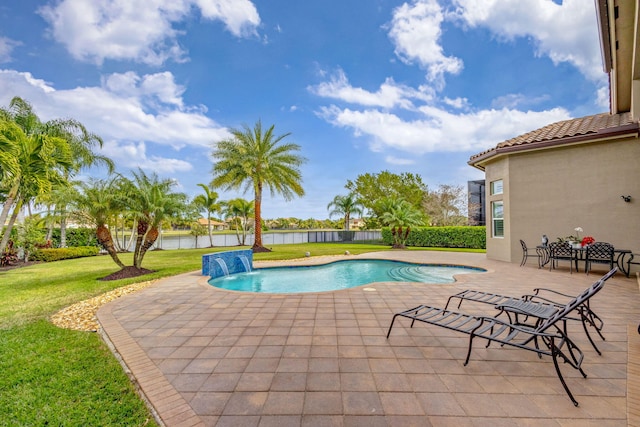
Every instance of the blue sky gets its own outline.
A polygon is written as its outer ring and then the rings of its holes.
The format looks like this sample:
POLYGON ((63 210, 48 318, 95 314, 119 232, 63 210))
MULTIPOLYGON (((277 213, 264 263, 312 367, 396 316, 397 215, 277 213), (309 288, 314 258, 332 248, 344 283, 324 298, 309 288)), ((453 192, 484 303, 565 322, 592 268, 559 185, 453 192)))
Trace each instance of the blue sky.
MULTIPOLYGON (((483 174, 467 165, 469 157, 507 139, 557 121, 608 111, 608 82, 602 66, 593 0, 421 0, 404 2, 389 0, 324 0, 320 1, 270 0, 20 0, 0 4, 0 105, 6 106, 14 95, 29 101, 42 119, 74 117, 105 140, 103 152, 114 160, 123 174, 138 167, 178 181, 177 189, 193 196, 201 191, 197 184, 211 181, 213 142, 229 136, 228 130, 261 120, 264 126, 275 125, 276 134, 292 133, 285 141, 299 144, 308 161, 302 168, 305 196, 290 201, 264 194, 263 217, 327 218, 327 205, 337 194, 346 194, 345 183, 361 174, 385 171, 418 173, 431 190, 443 184, 466 186, 467 180, 483 178, 483 174)), ((249 193, 219 191, 221 199, 254 197, 249 193)), ((98 170, 84 174, 99 176, 98 170)))

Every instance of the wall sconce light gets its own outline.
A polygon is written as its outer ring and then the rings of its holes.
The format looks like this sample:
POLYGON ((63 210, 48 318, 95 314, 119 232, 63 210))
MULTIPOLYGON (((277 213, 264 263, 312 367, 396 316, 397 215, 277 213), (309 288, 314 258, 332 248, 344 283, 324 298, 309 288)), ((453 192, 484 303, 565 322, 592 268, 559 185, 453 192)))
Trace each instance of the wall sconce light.
POLYGON ((621 197, 624 201, 628 203, 631 202, 632 197, 629 195, 622 195, 621 197))

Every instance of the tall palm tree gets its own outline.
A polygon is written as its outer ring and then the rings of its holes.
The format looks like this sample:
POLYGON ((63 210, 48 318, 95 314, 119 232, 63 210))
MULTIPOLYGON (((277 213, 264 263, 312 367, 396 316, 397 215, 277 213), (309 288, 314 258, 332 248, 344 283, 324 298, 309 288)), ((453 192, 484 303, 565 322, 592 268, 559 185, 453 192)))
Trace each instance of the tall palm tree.
POLYGON ((227 218, 230 218, 235 224, 236 235, 238 240, 238 244, 243 246, 246 242, 246 238, 249 225, 249 220, 253 217, 254 211, 254 203, 241 198, 237 198, 225 202, 225 211, 227 218), (242 233, 239 233, 241 229, 242 233))
POLYGON ((330 210, 329 214, 329 218, 334 215, 343 215, 345 224, 344 226, 345 230, 349 232, 351 215, 356 214, 363 215, 364 207, 357 199, 354 193, 350 193, 345 196, 339 195, 335 196, 333 200, 328 204, 327 209, 330 210))
POLYGON ((263 186, 267 186, 270 190, 272 195, 278 193, 284 196, 285 200, 291 200, 295 195, 304 196, 304 191, 301 184, 301 173, 299 167, 307 160, 296 153, 301 149, 299 145, 292 143, 281 143, 290 133, 274 136, 274 124, 264 132, 259 120, 252 129, 245 125, 241 129, 231 129, 232 138, 215 142, 213 156, 216 161, 213 168, 213 185, 227 189, 238 189, 244 186, 245 191, 252 187, 254 194, 255 234, 255 241, 252 248, 254 252, 270 251, 262 245, 261 215, 263 186))
POLYGON ((412 226, 418 226, 423 224, 423 214, 411 204, 404 200, 390 200, 387 205, 388 210, 382 214, 382 219, 383 223, 391 228, 391 232, 394 238, 393 248, 405 248, 406 241, 412 226))
POLYGON ((211 187, 201 183, 196 185, 200 186, 203 190, 205 194, 200 194, 194 197, 193 202, 198 208, 207 212, 208 233, 210 242, 210 246, 213 247, 213 243, 211 222, 212 214, 221 210, 221 205, 218 201, 218 193, 214 191, 211 187))

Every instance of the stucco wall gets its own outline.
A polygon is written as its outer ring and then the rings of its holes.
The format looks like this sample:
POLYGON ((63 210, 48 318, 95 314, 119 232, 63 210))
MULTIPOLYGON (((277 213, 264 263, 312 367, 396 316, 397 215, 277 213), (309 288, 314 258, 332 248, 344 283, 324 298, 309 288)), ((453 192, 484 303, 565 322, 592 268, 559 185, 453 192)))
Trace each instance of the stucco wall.
MULTIPOLYGON (((596 240, 610 242, 617 248, 626 248, 640 254, 640 140, 628 140, 621 141, 593 143, 511 155, 486 165, 487 193, 491 180, 504 178, 505 228, 505 239, 492 239, 488 226, 487 247, 487 257, 519 263, 522 253, 518 239, 523 239, 531 248, 540 243, 542 234, 546 234, 552 242, 558 237, 575 234, 574 228, 581 227, 584 231, 580 237, 593 236, 596 240), (632 195, 631 203, 624 202, 620 195, 632 195)), ((487 194, 488 201, 495 197, 487 194)))

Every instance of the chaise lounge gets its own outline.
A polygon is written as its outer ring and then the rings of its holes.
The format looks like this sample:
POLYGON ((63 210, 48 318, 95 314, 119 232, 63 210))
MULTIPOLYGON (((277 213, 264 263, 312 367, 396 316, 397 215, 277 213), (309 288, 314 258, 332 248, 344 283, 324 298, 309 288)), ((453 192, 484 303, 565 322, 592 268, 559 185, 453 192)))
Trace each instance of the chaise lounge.
POLYGON ((618 270, 614 268, 588 288, 559 309, 551 316, 532 325, 511 322, 497 317, 479 316, 428 306, 422 305, 394 314, 387 335, 388 339, 397 317, 403 317, 411 319, 411 328, 416 321, 442 327, 469 335, 469 344, 464 366, 468 364, 472 350, 474 338, 479 337, 487 340, 487 346, 494 342, 535 352, 540 356, 544 355, 551 356, 558 377, 565 391, 575 406, 579 403, 574 397, 564 379, 559 367, 558 358, 576 369, 586 378, 586 374, 582 369, 581 365, 585 355, 568 336, 564 327, 560 327, 571 314, 582 306, 603 288, 605 282, 618 270), (544 343, 544 347, 540 347, 540 343, 544 343))
MULTIPOLYGON (((535 318, 535 322, 538 323, 549 318, 566 305, 566 303, 575 296, 566 294, 547 288, 535 288, 532 294, 528 294, 521 297, 508 296, 469 289, 460 292, 449 297, 444 308, 446 311, 453 300, 459 299, 457 307, 459 310, 463 300, 492 305, 500 311, 499 315, 505 312, 511 322, 513 317, 513 321, 520 323, 519 315, 525 317, 524 323, 531 317, 535 318)), ((602 355, 589 333, 588 326, 593 328, 604 342, 605 338, 602 333, 604 322, 591 308, 588 299, 576 310, 580 318, 567 318, 581 321, 586 335, 591 344, 598 354, 602 355)))

